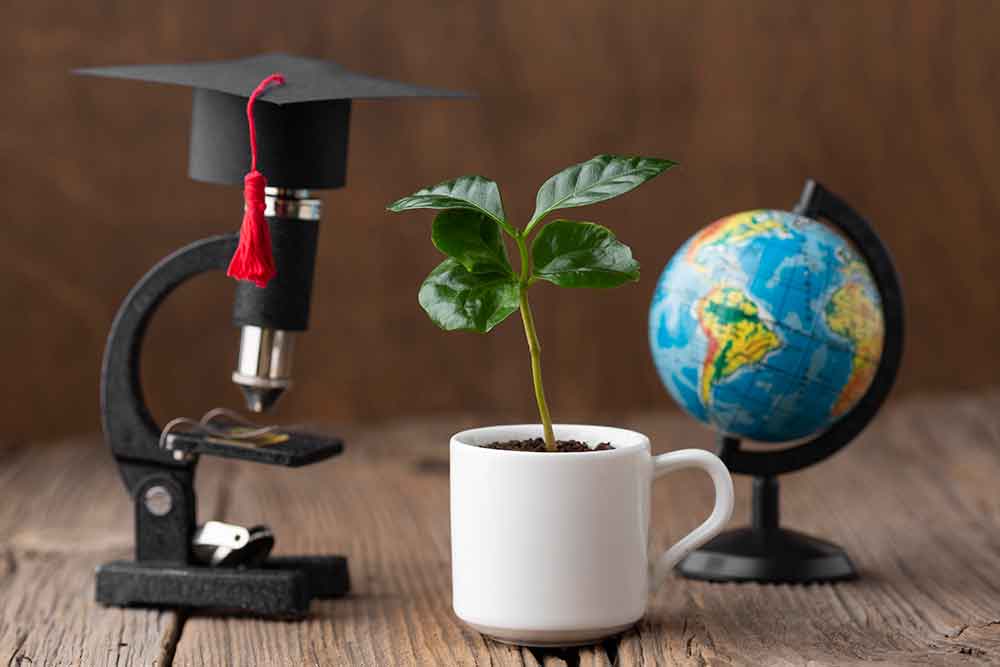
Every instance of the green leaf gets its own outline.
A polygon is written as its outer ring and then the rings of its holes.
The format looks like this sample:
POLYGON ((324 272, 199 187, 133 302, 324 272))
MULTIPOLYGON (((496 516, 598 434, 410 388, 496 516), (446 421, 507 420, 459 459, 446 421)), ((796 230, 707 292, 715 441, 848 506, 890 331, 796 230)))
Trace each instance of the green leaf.
POLYGON ((498 223, 480 212, 469 210, 453 209, 440 212, 434 220, 432 231, 432 241, 439 250, 458 261, 465 269, 473 273, 500 273, 512 275, 513 273, 502 238, 498 223))
POLYGON ((429 188, 422 189, 407 197, 403 197, 387 207, 389 211, 396 212, 418 209, 470 209, 480 211, 500 223, 506 223, 498 186, 494 181, 478 176, 464 176, 454 180, 443 182, 429 188))
POLYGON ((563 287, 581 287, 600 288, 615 287, 627 282, 636 282, 639 277, 639 264, 632 256, 630 248, 617 240, 611 230, 593 223, 564 220, 556 220, 544 226, 535 239, 532 248, 535 276, 563 287))
POLYGON ((421 286, 418 298, 420 304, 435 323, 444 330, 469 330, 486 333, 519 308, 519 289, 517 281, 511 276, 499 273, 484 274, 470 273, 457 260, 449 258, 433 270, 421 286))
POLYGON ((559 209, 587 205, 607 200, 630 191, 677 164, 669 160, 634 156, 599 155, 587 161, 570 167, 549 178, 540 188, 536 197, 536 208, 528 227, 532 226, 549 213, 559 209))

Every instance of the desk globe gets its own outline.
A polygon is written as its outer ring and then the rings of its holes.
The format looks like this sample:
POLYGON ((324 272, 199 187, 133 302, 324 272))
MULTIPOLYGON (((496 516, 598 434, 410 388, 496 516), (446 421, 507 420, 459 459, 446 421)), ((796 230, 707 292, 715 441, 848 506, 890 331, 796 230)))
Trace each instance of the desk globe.
POLYGON ((655 366, 669 394, 686 412, 719 432, 719 454, 733 472, 754 475, 752 527, 724 533, 682 561, 678 568, 684 576, 719 581, 741 580, 799 582, 846 579, 857 575, 845 551, 834 545, 778 526, 778 475, 817 463, 851 441, 873 417, 888 393, 898 370, 902 346, 902 299, 889 255, 867 222, 833 194, 810 180, 795 211, 755 210, 724 217, 696 234, 673 256, 658 281, 649 313, 649 339, 655 366), (743 438, 765 446, 754 450, 740 449, 743 438))

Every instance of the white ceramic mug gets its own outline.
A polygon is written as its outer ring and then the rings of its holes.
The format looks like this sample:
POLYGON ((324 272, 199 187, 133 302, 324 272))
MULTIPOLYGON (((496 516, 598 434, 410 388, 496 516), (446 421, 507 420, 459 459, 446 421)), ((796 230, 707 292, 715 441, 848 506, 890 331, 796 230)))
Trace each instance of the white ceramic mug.
POLYGON ((659 587, 679 560, 720 532, 731 516, 734 498, 731 476, 721 460, 707 451, 690 448, 652 457, 648 438, 641 433, 610 427, 579 425, 554 425, 557 440, 577 439, 592 445, 610 441, 614 450, 576 453, 541 453, 483 449, 480 445, 542 436, 540 425, 512 425, 466 430, 451 437, 450 458, 453 607, 458 617, 478 632, 512 643, 543 646, 589 643, 626 630, 644 615, 650 593, 659 587), (669 471, 694 467, 706 470, 715 484, 715 507, 707 520, 651 562, 648 555, 651 482, 669 471))

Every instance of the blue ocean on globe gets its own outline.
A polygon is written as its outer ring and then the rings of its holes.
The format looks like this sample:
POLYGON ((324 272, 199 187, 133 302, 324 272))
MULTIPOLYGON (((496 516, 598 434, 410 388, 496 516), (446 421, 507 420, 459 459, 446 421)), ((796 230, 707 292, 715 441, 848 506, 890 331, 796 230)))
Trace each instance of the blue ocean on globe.
POLYGON ((649 313, 649 340, 656 368, 671 397, 689 414, 727 434, 763 442, 787 442, 819 432, 847 413, 865 393, 873 378, 882 351, 884 328, 880 297, 868 267, 849 241, 822 223, 784 211, 759 209, 729 216, 711 224, 686 242, 669 262, 658 281, 649 313))

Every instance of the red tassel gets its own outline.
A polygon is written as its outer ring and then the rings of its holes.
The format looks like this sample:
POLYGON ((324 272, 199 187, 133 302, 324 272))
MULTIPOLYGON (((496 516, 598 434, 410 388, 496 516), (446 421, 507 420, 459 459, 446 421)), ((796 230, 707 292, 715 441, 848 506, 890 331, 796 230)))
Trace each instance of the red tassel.
POLYGON ((245 210, 240 232, 239 244, 232 258, 227 271, 227 275, 236 279, 250 281, 262 288, 266 286, 276 273, 269 227, 265 217, 264 189, 266 185, 266 178, 259 172, 254 170, 245 175, 244 187, 245 210))
POLYGON ((244 177, 244 190, 245 210, 240 232, 240 241, 227 270, 227 275, 236 279, 250 281, 263 289, 276 274, 269 226, 264 215, 265 209, 264 193, 267 182, 265 177, 257 170, 257 149, 255 128, 252 111, 255 100, 271 84, 282 85, 285 81, 283 75, 276 73, 266 78, 255 88, 248 101, 247 110, 251 151, 251 170, 244 177))

